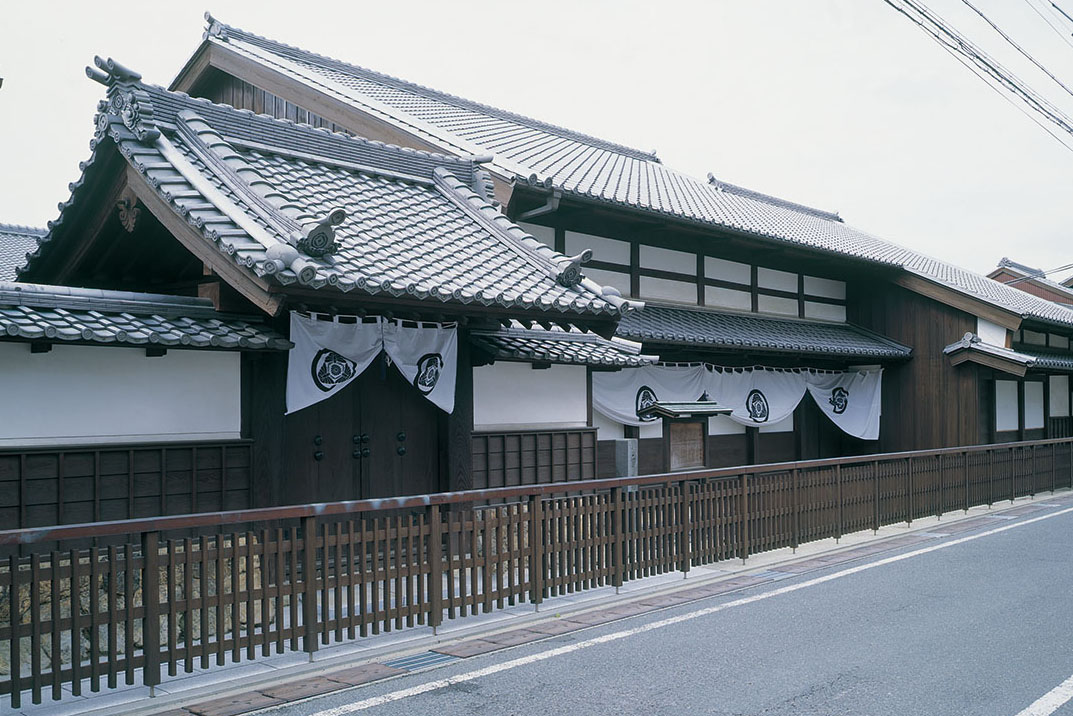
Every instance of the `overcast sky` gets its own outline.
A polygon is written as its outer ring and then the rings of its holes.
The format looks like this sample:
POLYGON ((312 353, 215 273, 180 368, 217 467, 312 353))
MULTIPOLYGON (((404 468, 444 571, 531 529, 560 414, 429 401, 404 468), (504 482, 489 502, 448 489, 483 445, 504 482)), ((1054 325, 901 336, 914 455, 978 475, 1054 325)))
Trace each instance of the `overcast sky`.
MULTIPOLYGON (((0 222, 42 225, 54 217, 89 150, 95 104, 105 90, 82 73, 94 54, 113 57, 165 87, 201 42, 206 8, 222 21, 281 41, 659 154, 666 164, 699 177, 712 173, 726 181, 840 213, 848 223, 892 241, 985 273, 1004 255, 1047 270, 1073 261, 1073 152, 1065 149, 881 0, 544 1, 537 3, 440 1, 372 3, 216 0, 208 8, 187 2, 137 2, 121 6, 41 0, 4 4, 0 38, 0 222)), ((1073 85, 1073 47, 1031 10, 1034 0, 973 0, 1068 84, 1073 85)), ((1072 115, 1071 98, 1015 54, 958 0, 926 0, 928 4, 1072 115)), ((1073 0, 1057 0, 1072 13, 1073 0)))

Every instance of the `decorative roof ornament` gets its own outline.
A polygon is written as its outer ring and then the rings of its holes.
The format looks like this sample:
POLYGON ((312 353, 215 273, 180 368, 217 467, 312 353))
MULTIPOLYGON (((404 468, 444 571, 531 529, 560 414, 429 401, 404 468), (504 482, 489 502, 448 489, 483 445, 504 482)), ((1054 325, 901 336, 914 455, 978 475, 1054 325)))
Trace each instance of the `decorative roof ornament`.
POLYGON ((138 84, 142 78, 141 74, 128 68, 111 58, 105 59, 95 55, 94 60, 96 67, 86 66, 85 71, 87 76, 109 88, 109 99, 97 106, 103 116, 98 117, 98 133, 108 128, 108 120, 105 114, 117 115, 142 143, 152 143, 161 135, 155 124, 153 108, 149 96, 138 84))
POLYGON ((346 219, 346 211, 341 208, 335 208, 326 216, 320 219, 313 224, 304 227, 301 233, 295 232, 292 237, 298 250, 312 257, 321 257, 335 253, 338 249, 338 245, 335 241, 335 234, 334 227, 339 225, 346 219))
POLYGON ((134 233, 141 210, 137 205, 137 199, 132 196, 126 196, 117 201, 118 214, 121 224, 128 233, 134 233))
POLYGON ((228 41, 227 26, 221 23, 212 16, 207 10, 204 14, 204 18, 208 24, 202 39, 207 39, 210 37, 214 37, 224 41, 228 41))
POLYGON ((577 286, 583 277, 581 271, 581 266, 591 260, 593 253, 591 249, 587 249, 572 257, 565 257, 557 261, 560 270, 556 277, 557 282, 564 287, 571 288, 577 286))

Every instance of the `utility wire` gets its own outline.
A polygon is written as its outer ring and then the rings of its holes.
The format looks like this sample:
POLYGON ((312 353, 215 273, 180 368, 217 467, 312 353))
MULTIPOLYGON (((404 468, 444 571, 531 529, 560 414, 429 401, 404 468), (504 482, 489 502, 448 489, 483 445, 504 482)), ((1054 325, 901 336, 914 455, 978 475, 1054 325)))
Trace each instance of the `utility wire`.
MULTIPOLYGON (((996 84, 1017 97, 1024 104, 1048 121, 1056 125, 1066 134, 1073 136, 1073 120, 1060 109, 1033 90, 1015 75, 974 45, 923 4, 915 0, 884 0, 887 4, 916 24, 948 51, 957 52, 987 77, 983 78, 989 85, 996 84)), ((1059 139, 1067 149, 1073 149, 1064 139, 1059 139)))
POLYGON ((1073 24, 1073 17, 1066 13, 1062 8, 1052 1, 1050 5, 1064 17, 1073 24))
POLYGON ((1070 40, 1069 34, 1056 24, 1049 18, 1030 0, 1024 0, 1029 7, 1068 45, 1073 47, 1073 41, 1070 40))
POLYGON ((1049 274, 1064 271, 1073 268, 1073 264, 1069 264, 1046 271, 1037 271, 1024 276, 1002 282, 1007 285, 1011 285, 1030 280, 1042 278, 1046 278, 1049 274))
POLYGON ((1057 84, 1068 94, 1073 95, 1073 91, 1064 83, 1016 42, 996 24, 974 5, 968 0, 962 0, 962 2, 976 13, 1004 39, 1020 53, 1057 84))

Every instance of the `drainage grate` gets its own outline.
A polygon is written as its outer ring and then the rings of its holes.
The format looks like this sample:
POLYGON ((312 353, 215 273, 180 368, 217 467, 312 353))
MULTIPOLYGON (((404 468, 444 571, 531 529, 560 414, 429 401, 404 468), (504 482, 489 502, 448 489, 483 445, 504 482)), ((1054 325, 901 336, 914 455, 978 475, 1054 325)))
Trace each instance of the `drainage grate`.
POLYGON ((386 666, 413 671, 450 662, 459 660, 457 656, 430 651, 420 653, 382 662, 386 666))

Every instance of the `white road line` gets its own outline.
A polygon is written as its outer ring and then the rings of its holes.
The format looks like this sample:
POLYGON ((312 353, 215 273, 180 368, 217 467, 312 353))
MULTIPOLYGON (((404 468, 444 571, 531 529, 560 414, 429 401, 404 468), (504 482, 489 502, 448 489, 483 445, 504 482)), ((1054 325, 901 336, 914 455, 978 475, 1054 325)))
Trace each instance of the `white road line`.
POLYGON ((1017 716, 1048 716, 1073 698, 1073 676, 1066 680, 1016 715, 1017 716))
MULTIPOLYGON (((616 632, 492 665, 484 668, 414 686, 338 707, 313 712, 308 716, 342 716, 470 681, 574 652, 702 617, 735 607, 742 606, 800 590, 876 568, 986 537, 1073 512, 1071 507, 1056 512, 882 559, 769 591, 616 632)), ((1047 716, 1073 696, 1073 676, 1072 678, 1016 716, 1047 716), (1049 710, 1032 710, 1045 701, 1055 704, 1049 710)))

